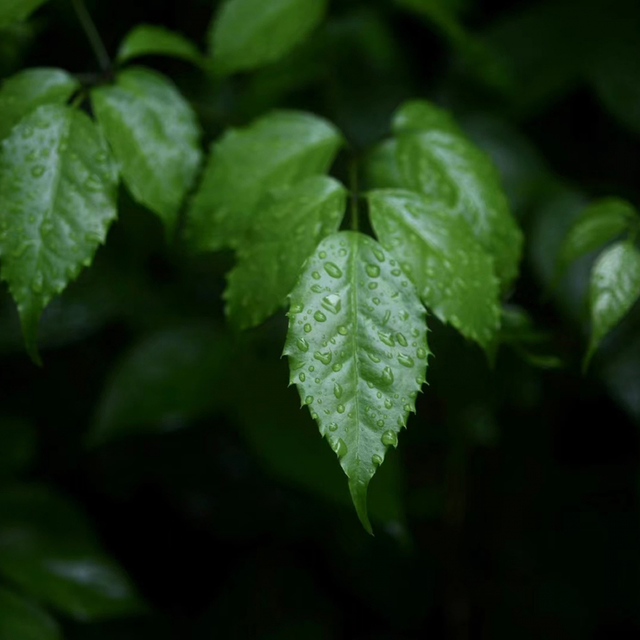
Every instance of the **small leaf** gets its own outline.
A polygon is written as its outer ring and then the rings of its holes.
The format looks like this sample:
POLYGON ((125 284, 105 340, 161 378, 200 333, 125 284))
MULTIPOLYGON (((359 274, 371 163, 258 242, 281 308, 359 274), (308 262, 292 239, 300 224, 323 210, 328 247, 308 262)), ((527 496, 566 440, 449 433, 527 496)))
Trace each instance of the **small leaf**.
POLYGON ((414 288, 401 272, 395 260, 371 238, 355 232, 341 232, 325 238, 305 265, 299 281, 292 293, 285 354, 289 356, 292 383, 297 385, 302 399, 338 458, 348 478, 352 499, 363 526, 371 533, 367 512, 366 494, 369 482, 383 460, 388 447, 397 445, 399 431, 405 425, 409 412, 414 411, 416 396, 425 379, 428 350, 426 336, 425 312, 414 288))
POLYGON ((615 198, 605 198, 594 203, 587 207, 580 216, 576 219, 565 238, 559 254, 556 271, 558 276, 562 275, 570 263, 613 239, 628 229, 634 219, 639 221, 635 209, 628 202, 615 198))
POLYGON ((123 570, 104 553, 84 518, 70 502, 47 488, 35 485, 22 485, 0 490, 0 573, 19 586, 25 592, 37 600, 50 604, 62 612, 80 621, 89 621, 136 613, 141 610, 141 604, 123 570))
POLYGON ((201 159, 199 127, 191 107, 171 82, 159 73, 143 68, 132 68, 119 73, 115 86, 101 87, 92 92, 93 109, 120 164, 124 181, 135 200, 161 217, 169 235, 174 231, 180 207, 195 178, 201 159))
POLYGON ((47 0, 3 0, 0 3, 0 28, 4 28, 12 23, 24 20, 41 5, 47 0))
POLYGON ((614 245, 602 253, 596 262, 591 273, 590 290, 590 310, 592 325, 591 337, 589 347, 584 363, 585 369, 603 337, 623 318, 640 296, 640 252, 630 242, 621 242, 614 245))
POLYGON ((227 314, 241 328, 256 326, 285 304, 288 295, 295 283, 302 265, 322 239, 339 228, 346 204, 346 191, 340 183, 331 178, 318 176, 307 179, 278 193, 278 197, 260 211, 247 239, 238 250, 238 264, 230 273, 225 298, 227 302, 227 314))
POLYGON ((260 118, 246 128, 228 130, 220 140, 212 145, 209 161, 200 186, 191 206, 188 223, 188 234, 198 250, 215 250, 229 246, 237 247, 252 223, 256 206, 269 190, 288 186, 308 177, 324 174, 330 166, 342 142, 339 132, 327 121, 309 114, 292 111, 277 111, 260 118))
POLYGON ((62 636, 59 628, 55 620, 39 607, 6 589, 0 587, 0 640, 61 640, 62 636))
POLYGON ((499 285, 494 273, 492 259, 482 248, 465 225, 461 225, 454 214, 420 194, 403 190, 380 190, 369 193, 370 214, 374 229, 383 246, 398 258, 403 269, 415 283, 422 299, 429 309, 443 322, 450 323, 465 336, 476 341, 485 348, 491 343, 499 326, 500 311, 499 302, 499 285))
POLYGON ((117 172, 106 143, 93 123, 84 113, 64 106, 45 105, 26 116, 3 142, 0 152, 0 256, 2 260, 1 278, 7 282, 20 314, 27 349, 34 360, 38 361, 36 338, 39 318, 48 302, 78 276, 83 266, 89 266, 99 245, 104 242, 109 227, 116 215, 117 172))
POLYGON ((401 108, 394 118, 394 129, 397 133, 397 161, 400 175, 406 188, 424 193, 432 203, 445 208, 468 222, 475 236, 486 250, 494 257, 496 272, 501 282, 503 291, 507 290, 517 275, 523 242, 522 233, 509 210, 507 199, 502 189, 498 172, 488 155, 473 144, 463 135, 458 132, 456 126, 445 112, 426 102, 419 103, 414 101, 401 108))
POLYGON ((122 63, 137 57, 153 55, 166 56, 183 59, 198 65, 204 65, 204 58, 194 43, 184 36, 161 26, 142 24, 132 29, 124 38, 120 45, 117 56, 117 62, 122 63))
POLYGON ((215 67, 221 73, 227 74, 256 68, 276 61, 283 57, 308 36, 323 18, 326 7, 326 0, 233 0, 226 0, 222 6, 218 15, 212 24, 210 35, 210 46, 215 67))
POLYGON ((70 75, 61 69, 49 68, 32 68, 20 72, 4 81, 0 90, 0 140, 6 137, 17 122, 28 113, 39 106, 46 104, 65 103, 79 87, 79 83, 70 75))

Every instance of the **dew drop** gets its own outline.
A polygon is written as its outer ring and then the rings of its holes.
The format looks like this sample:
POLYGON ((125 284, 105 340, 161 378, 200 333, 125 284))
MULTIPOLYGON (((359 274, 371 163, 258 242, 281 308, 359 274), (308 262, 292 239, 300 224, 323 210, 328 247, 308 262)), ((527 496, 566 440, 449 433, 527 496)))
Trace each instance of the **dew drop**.
POLYGON ((393 372, 390 367, 386 366, 383 370, 382 375, 382 381, 387 385, 391 385, 394 381, 394 376, 393 372))
POLYGON ((346 443, 342 439, 338 439, 332 446, 332 447, 338 458, 342 458, 347 454, 348 450, 346 443))
POLYGON ((371 460, 373 465, 378 466, 381 464, 382 464, 383 460, 381 456, 377 454, 374 454, 371 460))
POLYGON ((322 290, 322 286, 318 284, 314 284, 311 288, 311 291, 315 293, 321 293, 323 289, 322 290))
POLYGON ((346 326, 342 325, 340 325, 337 330, 339 334, 345 336, 348 334, 348 330, 346 326))
POLYGON ((376 282, 370 282, 368 285, 368 287, 370 290, 374 290, 378 288, 378 283, 376 282))
POLYGON ((309 345, 307 341, 303 338, 299 338, 296 342, 298 349, 303 352, 307 352, 309 348, 309 345))
POLYGON ((316 280, 319 280, 320 278, 321 277, 319 272, 315 271, 313 272, 312 273, 312 278, 316 280))
POLYGON ((326 320, 326 315, 322 312, 318 310, 318 311, 315 312, 314 317, 317 322, 325 322, 326 320))
POLYGON ((36 177, 40 177, 44 174, 45 170, 44 166, 40 165, 35 165, 37 166, 32 167, 31 172, 32 176, 38 178, 36 177))
POLYGON ((310 324, 308 323, 306 323, 303 328, 305 332, 306 333, 310 333, 312 330, 312 328, 310 324))
POLYGON ((418 358, 422 360, 426 359, 427 355, 427 353, 426 349, 422 348, 418 348, 416 354, 418 358))
POLYGON ((388 346, 393 347, 395 346, 395 342, 393 337, 389 334, 384 333, 379 331, 378 336, 382 342, 388 346))
POLYGON ((365 268, 366 273, 371 277, 374 278, 378 277, 380 274, 380 268, 378 265, 372 264, 367 264, 365 268))
POLYGON ((337 407, 337 412, 341 414, 345 412, 345 407, 343 404, 339 404, 337 407))
POLYGON ((336 398, 339 399, 342 397, 343 393, 343 389, 341 385, 335 382, 333 391, 336 398))
POLYGON ((410 356, 403 354, 399 354, 398 357, 398 362, 402 365, 406 367, 410 367, 414 366, 414 360, 410 356))
POLYGON ((377 260, 383 263, 385 259, 384 254, 381 250, 377 248, 373 248, 372 251, 377 260))
POLYGON ((393 403, 389 399, 385 399, 384 404, 385 408, 389 410, 390 409, 393 407, 393 403))
POLYGON ((304 401, 306 405, 310 405, 313 403, 314 399, 314 397, 310 395, 308 395, 307 397, 306 395, 305 401, 304 401))
POLYGON ((339 372, 342 368, 342 364, 340 363, 336 363, 332 366, 332 370, 335 372, 339 372))
POLYGON ((329 431, 334 432, 338 430, 338 424, 334 422, 333 422, 328 425, 328 427, 329 431))
POLYGON ((327 365, 331 363, 332 357, 332 352, 330 351, 322 352, 317 350, 314 354, 314 359, 319 360, 322 364, 327 365))
POLYGON ((408 347, 408 343, 405 337, 402 333, 397 333, 396 335, 396 339, 399 344, 404 347, 408 347))
POLYGON ((300 373, 299 376, 299 378, 300 382, 304 382, 306 379, 306 375, 304 373, 300 373))
POLYGON ((324 266, 325 271, 333 278, 339 278, 342 276, 342 272, 340 268, 336 264, 332 262, 327 262, 324 266))
POLYGON ((341 297, 335 294, 331 294, 323 298, 322 302, 322 306, 329 311, 334 314, 340 313, 341 307, 341 297))
POLYGON ((381 440, 383 445, 388 446, 397 446, 397 442, 398 442, 396 433, 390 430, 388 430, 382 435, 381 440))

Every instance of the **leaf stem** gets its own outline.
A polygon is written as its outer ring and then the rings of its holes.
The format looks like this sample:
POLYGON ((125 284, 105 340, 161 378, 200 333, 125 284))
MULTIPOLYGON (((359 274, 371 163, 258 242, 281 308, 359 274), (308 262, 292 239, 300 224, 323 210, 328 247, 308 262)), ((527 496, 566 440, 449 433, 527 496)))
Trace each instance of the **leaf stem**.
POLYGON ((358 199, 359 195, 358 188, 358 165, 357 160, 354 156, 349 163, 349 172, 350 192, 351 190, 350 200, 351 227, 353 231, 358 231, 359 227, 359 222, 358 199))
POLYGON ((109 55, 96 27, 84 3, 84 0, 71 0, 79 20, 95 54, 102 71, 109 74, 112 64, 109 55))

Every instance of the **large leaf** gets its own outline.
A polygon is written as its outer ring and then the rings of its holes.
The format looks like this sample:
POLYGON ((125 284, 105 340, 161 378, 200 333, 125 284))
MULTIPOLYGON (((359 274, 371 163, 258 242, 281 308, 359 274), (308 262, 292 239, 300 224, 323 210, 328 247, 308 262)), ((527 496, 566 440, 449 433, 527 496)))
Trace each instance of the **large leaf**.
POLYGON ((466 226, 450 211, 421 194, 403 190, 380 190, 369 193, 371 220, 377 235, 383 246, 398 258, 403 269, 415 283, 425 304, 443 322, 450 323, 464 335, 487 347, 492 341, 499 326, 500 311, 499 302, 499 284, 494 274, 492 259, 482 248, 466 226))
POLYGON ((635 209, 628 202, 615 198, 605 198, 594 203, 587 207, 581 215, 576 219, 565 238, 558 257, 557 268, 558 275, 562 274, 572 261, 608 242, 628 229, 634 219, 639 222, 635 209))
POLYGON ((640 252, 629 242, 619 242, 603 252, 596 262, 591 273, 590 292, 590 309, 592 325, 590 344, 585 362, 586 366, 602 339, 626 314, 640 296, 640 252))
POLYGON ((47 303, 78 275, 83 266, 89 265, 99 245, 104 242, 108 228, 116 216, 117 171, 106 144, 96 127, 84 113, 59 105, 45 105, 26 116, 3 142, 0 154, 0 256, 2 260, 1 278, 7 282, 18 307, 28 350, 34 359, 38 359, 36 344, 37 325, 41 314, 47 303))
POLYGON ((326 0, 234 0, 226 0, 212 25, 210 36, 210 46, 215 66, 220 73, 229 73, 256 68, 280 59, 305 38, 321 20, 325 12, 326 0))
POLYGON ((62 636, 56 622, 44 611, 37 606, 6 589, 0 587, 0 640, 60 640, 62 636))
POLYGON ((456 130, 451 122, 441 110, 425 102, 421 103, 410 102, 400 109, 394 119, 394 129, 398 135, 396 156, 400 175, 406 188, 424 193, 434 205, 440 206, 467 221, 476 237, 487 251, 494 257, 496 272, 505 291, 517 276, 523 241, 523 236, 509 210, 508 202, 501 186, 499 175, 489 156, 456 130))
POLYGON ((252 223, 255 208, 269 190, 290 185, 305 178, 326 173, 343 141, 339 133, 328 121, 309 114, 292 111, 277 111, 264 116, 245 128, 228 130, 220 140, 212 145, 209 161, 199 190, 191 206, 188 232, 193 243, 199 250, 214 250, 229 246, 237 246, 252 223))
POLYGON ((92 102, 95 113, 120 164, 123 178, 134 199, 160 216, 170 234, 175 227, 179 210, 187 192, 192 185, 201 160, 201 152, 199 147, 200 131, 192 109, 173 84, 162 75, 144 68, 130 68, 119 74, 116 85, 98 88, 92 92, 92 102))
POLYGON ((0 3, 0 28, 6 27, 13 22, 24 20, 41 5, 47 0, 2 0, 0 3))
POLYGON ((118 62, 122 63, 137 57, 153 55, 160 55, 183 59, 198 65, 203 64, 203 57, 194 43, 184 36, 163 27, 155 25, 141 24, 130 31, 125 37, 119 47, 117 57, 118 62))
POLYGON ((344 212, 346 201, 346 189, 333 178, 317 176, 303 181, 278 193, 272 202, 261 210, 247 237, 238 252, 238 264, 230 273, 225 294, 228 315, 241 328, 247 328, 260 323, 286 302, 287 296, 295 284, 302 265, 322 239, 338 229, 344 212))
POLYGON ((353 501, 361 521, 367 530, 372 531, 367 514, 366 494, 369 482, 383 460, 388 446, 397 446, 398 434, 415 406, 415 399, 425 378, 428 350, 426 336, 425 312, 414 288, 401 271, 396 261, 371 238, 355 232, 341 232, 326 238, 306 264, 296 287, 291 294, 290 319, 285 354, 289 356, 292 382, 297 385, 304 404, 308 406, 323 435, 336 453, 347 476, 353 501))
POLYGON ((61 69, 49 68, 34 68, 22 71, 4 81, 0 90, 0 140, 6 137, 17 122, 28 113, 41 105, 52 103, 65 103, 79 87, 79 83, 70 75, 61 69))
POLYGON ((139 612, 141 605, 124 571, 105 554, 84 518, 70 502, 47 488, 38 486, 17 486, 0 491, 0 573, 21 587, 23 591, 38 600, 49 603, 61 611, 79 620, 94 620, 139 612))

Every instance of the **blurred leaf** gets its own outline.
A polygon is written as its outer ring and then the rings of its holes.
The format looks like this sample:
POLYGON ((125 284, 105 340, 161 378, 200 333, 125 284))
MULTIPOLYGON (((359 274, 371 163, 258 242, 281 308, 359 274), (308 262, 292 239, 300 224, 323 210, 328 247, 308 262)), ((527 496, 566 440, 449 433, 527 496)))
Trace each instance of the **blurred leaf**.
POLYGON ((608 354, 604 357, 600 373, 612 396, 639 425, 640 423, 640 335, 637 335, 630 340, 625 340, 614 354, 608 354))
POLYGON ((141 604, 123 570, 103 552, 88 524, 72 504, 48 488, 33 485, 11 487, 0 491, 0 573, 37 600, 49 603, 65 614, 82 621, 88 621, 138 613, 141 609, 141 604))
POLYGON ((170 30, 162 26, 142 24, 133 28, 125 37, 121 43, 116 58, 119 63, 123 63, 137 57, 153 55, 166 56, 183 59, 198 65, 204 65, 204 58, 194 43, 181 34, 170 30))
POLYGON ((119 74, 115 85, 97 88, 92 91, 92 104, 97 118, 120 164, 123 178, 134 199, 161 217, 170 236, 175 228, 180 207, 195 178, 202 156, 199 146, 200 132, 196 117, 189 104, 169 80, 157 72, 139 67, 125 70, 119 74))
POLYGON ((61 640, 62 636, 57 624, 47 613, 35 605, 4 588, 0 587, 0 640, 61 640))
POLYGON ((326 6, 326 0, 271 0, 267 2, 260 0, 225 0, 211 27, 210 36, 210 49, 215 67, 219 72, 226 74, 256 68, 278 60, 308 36, 323 18, 326 6))
POLYGON ((499 327, 499 285, 493 270, 493 262, 478 243, 466 226, 460 224, 458 218, 448 209, 442 207, 421 194, 403 190, 379 190, 369 193, 370 214, 373 226, 382 245, 396 257, 407 275, 416 285, 420 296, 429 309, 443 322, 451 324, 466 337, 474 340, 484 347, 489 345, 499 327))
POLYGON ((4 28, 14 22, 25 20, 30 14, 47 0, 3 0, 0 3, 0 28, 4 28))
POLYGON ((76 278, 83 267, 90 264, 99 245, 104 242, 109 227, 116 215, 117 172, 105 142, 91 120, 82 112, 59 105, 44 105, 23 118, 4 142, 0 154, 0 255, 2 259, 1 277, 7 282, 20 314, 27 349, 33 359, 39 361, 36 342, 38 323, 42 312, 50 300, 76 278))
POLYGON ((31 462, 35 453, 36 443, 36 432, 31 424, 21 419, 9 418, 1 418, 0 423, 0 481, 17 475, 24 471, 31 462))
POLYGON ((78 82, 69 74, 61 69, 49 68, 33 68, 24 70, 5 80, 0 89, 0 140, 8 135, 15 124, 31 111, 42 105, 49 104, 65 103, 80 86, 78 82))
POLYGON ((415 399, 425 377, 428 352, 423 308, 413 288, 401 280, 401 271, 394 269, 395 261, 371 238, 355 232, 343 232, 327 237, 307 262, 296 287, 291 294, 290 320, 285 352, 289 357, 292 383, 297 385, 303 403, 307 405, 347 475, 352 498, 362 524, 371 533, 366 498, 369 482, 382 462, 389 446, 397 446, 399 430, 405 425, 410 411, 415 411, 415 399))
POLYGON ((227 313, 230 319, 242 329, 258 325, 286 302, 286 298, 294 286, 302 265, 323 238, 339 229, 346 203, 346 190, 340 183, 331 178, 318 176, 307 179, 291 187, 278 192, 273 202, 264 207, 249 231, 247 239, 238 250, 238 264, 228 275, 228 286, 224 296, 227 303, 227 313))
POLYGON ((397 139, 389 139, 375 146, 367 156, 364 165, 364 180, 366 188, 371 189, 396 189, 403 188, 403 181, 399 171, 398 164, 396 159, 397 153, 397 139))

